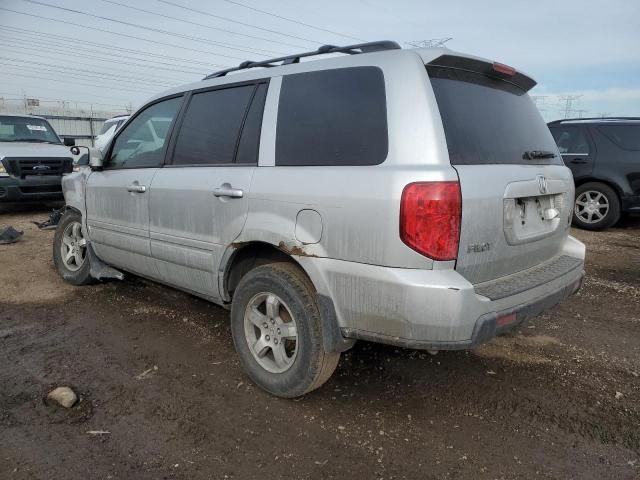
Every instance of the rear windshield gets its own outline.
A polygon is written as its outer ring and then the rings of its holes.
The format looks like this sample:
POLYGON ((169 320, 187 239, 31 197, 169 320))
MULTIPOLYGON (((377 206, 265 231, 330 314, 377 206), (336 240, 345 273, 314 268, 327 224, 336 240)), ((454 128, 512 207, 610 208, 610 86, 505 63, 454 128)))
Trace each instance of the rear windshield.
POLYGON ((536 152, 557 153, 557 147, 550 132, 532 100, 525 91, 506 81, 473 72, 449 68, 427 67, 440 112, 445 132, 451 164, 458 165, 493 164, 562 164, 561 157, 526 159, 528 152, 536 152))

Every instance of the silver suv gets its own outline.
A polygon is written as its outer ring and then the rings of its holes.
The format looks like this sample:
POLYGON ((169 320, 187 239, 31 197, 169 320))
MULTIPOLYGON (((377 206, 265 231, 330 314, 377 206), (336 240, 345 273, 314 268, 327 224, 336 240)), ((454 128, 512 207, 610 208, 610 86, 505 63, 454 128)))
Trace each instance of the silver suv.
POLYGON ((244 369, 259 386, 276 395, 295 398, 320 386, 332 375, 341 354, 358 339, 432 351, 473 348, 543 312, 578 290, 583 277, 584 245, 569 236, 574 190, 571 172, 563 164, 554 140, 527 93, 536 82, 511 67, 444 49, 402 49, 391 41, 343 47, 325 46, 314 52, 260 62, 247 62, 194 83, 162 93, 140 108, 124 125, 104 152, 91 151, 90 168, 65 178, 64 191, 68 207, 56 233, 53 255, 60 274, 72 284, 85 284, 118 268, 184 290, 231 309, 231 332, 244 369), (330 53, 342 55, 301 63, 301 58, 330 53))

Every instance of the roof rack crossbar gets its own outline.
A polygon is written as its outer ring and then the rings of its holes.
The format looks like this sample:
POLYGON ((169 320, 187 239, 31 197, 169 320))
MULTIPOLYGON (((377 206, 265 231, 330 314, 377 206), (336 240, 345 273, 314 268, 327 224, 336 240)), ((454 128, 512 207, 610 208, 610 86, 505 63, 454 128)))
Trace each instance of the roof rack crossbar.
POLYGON ((270 67, 299 63, 301 58, 324 54, 335 53, 355 54, 376 52, 379 51, 401 49, 400 45, 393 41, 378 41, 345 46, 324 45, 313 51, 290 55, 261 61, 244 61, 237 66, 215 72, 206 76, 203 80, 222 77, 231 72, 252 68, 263 67, 269 68, 270 67))

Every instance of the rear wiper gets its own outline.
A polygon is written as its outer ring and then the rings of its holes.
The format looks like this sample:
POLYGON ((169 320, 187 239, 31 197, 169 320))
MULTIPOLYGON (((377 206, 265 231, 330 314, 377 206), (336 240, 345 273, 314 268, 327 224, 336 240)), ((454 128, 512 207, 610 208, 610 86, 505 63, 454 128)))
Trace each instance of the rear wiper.
POLYGON ((551 151, 539 150, 533 150, 531 151, 526 151, 523 155, 523 159, 527 160, 542 159, 547 159, 556 157, 555 153, 551 151))

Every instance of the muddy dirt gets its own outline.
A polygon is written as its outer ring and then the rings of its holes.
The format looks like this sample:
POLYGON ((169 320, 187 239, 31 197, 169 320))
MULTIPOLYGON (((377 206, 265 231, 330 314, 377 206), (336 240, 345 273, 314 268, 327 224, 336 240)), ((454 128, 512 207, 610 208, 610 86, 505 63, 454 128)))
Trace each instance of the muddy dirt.
POLYGON ((0 210, 0 226, 7 224, 26 231, 19 244, 0 246, 0 479, 177 479, 330 478, 439 479, 640 479, 640 218, 626 220, 620 227, 601 233, 573 231, 588 246, 587 279, 582 292, 512 336, 502 337, 473 352, 442 352, 436 355, 360 342, 343 357, 333 378, 321 389, 295 401, 277 399, 256 388, 242 372, 233 350, 227 311, 185 294, 128 275, 127 280, 77 288, 64 284, 55 272, 51 258, 52 231, 40 231, 29 221, 46 219, 46 209, 0 210), (47 392, 60 385, 73 387, 81 399, 71 410, 44 402, 47 392))

